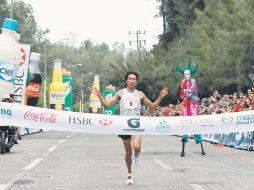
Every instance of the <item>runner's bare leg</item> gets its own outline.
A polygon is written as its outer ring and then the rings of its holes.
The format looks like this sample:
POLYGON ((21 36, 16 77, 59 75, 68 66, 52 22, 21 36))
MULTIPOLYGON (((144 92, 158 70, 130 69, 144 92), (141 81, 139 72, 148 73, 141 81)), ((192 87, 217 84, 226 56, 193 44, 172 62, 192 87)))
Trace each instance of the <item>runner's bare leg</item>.
POLYGON ((136 156, 137 155, 141 152, 141 143, 142 137, 139 135, 132 135, 131 137, 132 141, 132 145, 136 156))
POLYGON ((131 137, 130 139, 124 140, 122 140, 124 145, 126 155, 125 153, 125 159, 128 171, 128 173, 132 173, 131 167, 132 163, 132 150, 131 141, 131 137))

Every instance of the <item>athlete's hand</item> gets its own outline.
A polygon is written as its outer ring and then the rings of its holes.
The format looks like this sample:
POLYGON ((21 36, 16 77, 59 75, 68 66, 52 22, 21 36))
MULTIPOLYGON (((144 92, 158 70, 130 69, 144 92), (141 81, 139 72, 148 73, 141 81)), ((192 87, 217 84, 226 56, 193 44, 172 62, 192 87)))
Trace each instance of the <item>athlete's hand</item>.
POLYGON ((160 93, 160 97, 164 98, 168 93, 168 88, 166 87, 163 88, 165 89, 162 89, 160 93))
POLYGON ((95 87, 91 86, 90 85, 89 89, 91 93, 93 93, 98 96, 100 93, 95 87))

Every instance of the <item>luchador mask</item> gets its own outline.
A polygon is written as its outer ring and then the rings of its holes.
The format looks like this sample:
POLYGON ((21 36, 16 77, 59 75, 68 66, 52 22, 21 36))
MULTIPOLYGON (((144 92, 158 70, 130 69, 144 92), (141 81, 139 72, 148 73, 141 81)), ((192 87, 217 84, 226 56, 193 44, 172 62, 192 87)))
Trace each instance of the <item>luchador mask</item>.
POLYGON ((190 71, 191 70, 185 70, 184 73, 185 80, 189 80, 191 76, 190 71))
POLYGON ((183 74, 185 78, 187 80, 189 80, 191 76, 192 75, 196 72, 198 68, 198 64, 197 63, 193 69, 191 65, 192 64, 191 59, 190 59, 188 64, 186 68, 184 69, 183 69, 178 65, 180 64, 176 64, 176 67, 180 74, 181 72, 182 76, 183 74))

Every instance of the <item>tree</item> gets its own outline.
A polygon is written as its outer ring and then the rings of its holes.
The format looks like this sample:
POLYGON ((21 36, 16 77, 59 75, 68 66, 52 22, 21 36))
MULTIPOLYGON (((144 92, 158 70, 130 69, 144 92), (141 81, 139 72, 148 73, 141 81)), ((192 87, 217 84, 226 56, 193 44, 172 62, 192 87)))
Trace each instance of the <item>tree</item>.
POLYGON ((35 44, 36 42, 37 23, 36 22, 33 14, 33 10, 31 6, 32 5, 26 4, 22 1, 15 1, 13 4, 13 18, 19 21, 19 27, 17 32, 21 34, 21 43, 35 44))
POLYGON ((3 21, 4 19, 10 17, 10 13, 9 8, 7 1, 8 0, 0 0, 0 24, 2 27, 3 21))
POLYGON ((156 0, 159 4, 159 14, 156 16, 161 16, 163 19, 163 32, 164 33, 159 36, 159 44, 165 47, 171 42, 178 36, 182 36, 186 31, 190 25, 192 25, 196 18, 195 12, 194 11, 196 8, 204 11, 205 5, 203 0, 156 0))
MULTIPOLYGON (((180 35, 176 36, 173 41, 169 43, 165 52, 161 51, 159 47, 155 48, 153 51, 155 55, 155 62, 159 62, 168 66, 171 71, 174 78, 180 81, 180 77, 175 74, 175 70, 173 66, 179 61, 183 67, 185 66, 189 57, 185 52, 191 52, 194 63, 199 63, 200 67, 195 77, 200 81, 200 91, 203 96, 207 96, 215 89, 219 89, 225 93, 229 93, 229 91, 224 91, 227 87, 232 86, 240 81, 245 85, 251 85, 248 80, 248 76, 253 70, 254 59, 253 55, 254 51, 253 46, 254 34, 253 12, 254 4, 252 0, 242 1, 233 0, 231 1, 216 0, 218 1, 204 1, 205 5, 205 10, 195 9, 194 8, 195 18, 191 24, 186 24, 187 28, 179 23, 180 35), (162 56, 168 58, 163 61, 162 56)), ((166 72, 162 71, 163 76, 166 72)), ((184 18, 183 13, 181 18, 184 18)))

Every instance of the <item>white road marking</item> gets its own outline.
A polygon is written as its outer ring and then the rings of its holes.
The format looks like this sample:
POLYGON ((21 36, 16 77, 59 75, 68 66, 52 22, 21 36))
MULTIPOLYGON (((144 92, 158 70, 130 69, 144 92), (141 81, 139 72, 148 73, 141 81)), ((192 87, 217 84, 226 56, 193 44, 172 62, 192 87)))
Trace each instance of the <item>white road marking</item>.
POLYGON ((67 138, 71 138, 70 134, 68 137, 67 135, 67 138))
POLYGON ((42 158, 38 158, 33 161, 28 165, 23 168, 23 170, 30 170, 37 165, 43 160, 42 158))
POLYGON ((173 168, 172 168, 164 163, 164 162, 158 159, 154 158, 155 163, 157 164, 163 168, 167 170, 173 170, 173 168))
POLYGON ((56 145, 54 146, 52 146, 49 150, 48 148, 48 152, 52 152, 59 146, 56 145))
POLYGON ((197 184, 190 184, 191 187, 195 190, 205 190, 201 185, 197 184))
POLYGON ((76 133, 72 133, 71 136, 74 136, 75 134, 76 133))
POLYGON ((59 143, 63 143, 66 139, 63 139, 59 141, 59 143))

